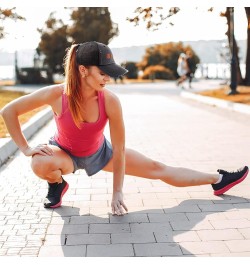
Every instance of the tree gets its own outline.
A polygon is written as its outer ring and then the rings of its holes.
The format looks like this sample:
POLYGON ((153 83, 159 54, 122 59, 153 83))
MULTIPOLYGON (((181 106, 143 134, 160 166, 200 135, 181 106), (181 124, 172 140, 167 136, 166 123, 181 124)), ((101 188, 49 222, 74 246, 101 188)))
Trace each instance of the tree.
POLYGON ((169 69, 161 65, 153 65, 148 67, 147 67, 143 73, 142 79, 151 79, 152 81, 156 79, 171 80, 175 79, 174 78, 173 72, 169 69))
MULTIPOLYGON (((179 12, 181 8, 173 7, 168 10, 168 14, 162 7, 145 7, 147 8, 138 7, 135 11, 136 15, 132 18, 127 18, 128 21, 133 23, 137 25, 142 21, 147 22, 146 28, 150 30, 157 30, 160 25, 167 19, 179 12)), ((247 34, 247 45, 246 68, 246 72, 245 77, 243 80, 239 65, 239 61, 238 54, 236 57, 238 82, 241 84, 250 86, 250 26, 249 28, 250 22, 250 7, 245 7, 246 14, 248 23, 246 26, 247 34)), ((230 25, 230 19, 228 7, 225 12, 221 12, 221 16, 226 17, 229 29, 230 25)), ((225 33, 229 36, 230 29, 225 33)), ((213 8, 209 8, 208 11, 213 11, 213 8)), ((235 46, 237 46, 236 40, 234 39, 235 46)), ((169 25, 173 26, 173 24, 169 21, 169 25)))
POLYGON ((138 77, 138 70, 137 63, 135 62, 126 62, 123 64, 124 65, 122 66, 128 70, 128 73, 126 75, 127 78, 130 79, 137 79, 138 77))
MULTIPOLYGON (((19 15, 15 12, 14 13, 15 9, 16 8, 8 8, 6 9, 0 8, 0 21, 5 21, 7 19, 11 19, 15 21, 20 20, 25 20, 25 18, 19 15)), ((0 39, 4 38, 4 37, 6 33, 4 31, 4 27, 2 26, 0 26, 0 39)))
POLYGON ((44 66, 47 66, 52 73, 63 73, 64 70, 63 65, 63 57, 64 59, 66 49, 70 46, 70 42, 68 41, 67 32, 67 25, 64 24, 62 20, 59 20, 54 17, 54 13, 50 13, 48 20, 45 23, 45 28, 37 30, 41 33, 41 39, 37 51, 39 55, 43 54, 45 57, 44 62, 44 66))
POLYGON ((118 35, 118 25, 115 23, 113 23, 110 17, 110 13, 107 7, 80 7, 73 10, 71 16, 72 22, 73 20, 73 25, 69 28, 68 33, 76 43, 79 43, 89 41, 96 41, 101 42, 105 44, 109 44, 110 40, 114 37, 118 35))
POLYGON ((244 81, 245 85, 250 86, 250 7, 245 7, 245 10, 247 18, 248 25, 247 30, 247 47, 246 64, 246 68, 245 79, 244 81))
MULTIPOLYGON (((233 47, 232 46, 232 42, 231 44, 232 40, 235 47, 236 53, 235 52, 236 69, 237 83, 241 85, 244 84, 244 81, 242 77, 240 66, 239 58, 238 54, 239 50, 235 37, 232 38, 231 33, 231 20, 230 11, 230 7, 227 7, 225 12, 221 12, 221 16, 226 18, 228 26, 228 28, 225 34, 227 35, 229 46, 233 47)), ((233 52, 231 49, 231 53, 233 52)))
POLYGON ((108 44, 111 39, 118 34, 118 29, 117 24, 112 23, 108 9, 109 8, 103 7, 94 8, 86 7, 81 7, 77 8, 67 8, 72 11, 71 16, 72 25, 65 25, 63 21, 55 18, 55 12, 51 13, 48 19, 45 23, 45 28, 37 30, 41 33, 41 40, 38 47, 38 53, 45 56, 44 63, 53 73, 64 73, 63 62, 67 47, 68 49, 72 43, 79 43, 89 41, 96 41, 108 44))

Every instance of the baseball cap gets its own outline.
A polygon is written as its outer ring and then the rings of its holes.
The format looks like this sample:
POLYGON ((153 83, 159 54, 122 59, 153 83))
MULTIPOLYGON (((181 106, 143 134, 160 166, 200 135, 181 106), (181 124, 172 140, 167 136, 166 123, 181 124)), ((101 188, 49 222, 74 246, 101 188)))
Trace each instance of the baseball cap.
POLYGON ((93 41, 89 42, 80 43, 76 51, 76 61, 79 65, 92 66, 96 66, 103 71, 103 72, 111 77, 117 78, 127 73, 129 71, 128 70, 115 63, 112 52, 108 46, 102 43, 96 42, 97 41, 93 41))

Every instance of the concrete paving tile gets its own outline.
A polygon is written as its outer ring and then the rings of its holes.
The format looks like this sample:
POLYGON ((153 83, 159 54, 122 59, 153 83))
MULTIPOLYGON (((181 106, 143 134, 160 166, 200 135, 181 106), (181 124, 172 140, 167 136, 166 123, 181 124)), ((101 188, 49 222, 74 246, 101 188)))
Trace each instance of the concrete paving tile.
POLYGON ((250 257, 250 252, 240 252, 238 253, 222 253, 210 254, 211 257, 227 257, 225 258, 232 257, 250 257))
POLYGON ((130 206, 129 209, 129 213, 141 214, 154 213, 164 213, 162 206, 158 206, 160 205, 152 207, 147 206, 149 207, 141 206, 134 206, 136 207, 130 206))
POLYGON ((89 207, 89 213, 90 215, 101 216, 106 214, 110 214, 111 213, 111 209, 109 205, 109 207, 107 206, 105 207, 89 207))
POLYGON ((66 236, 65 234, 61 234, 53 235, 48 234, 42 241, 43 241, 43 246, 64 246, 66 241, 66 236))
POLYGON ((182 253, 180 248, 178 244, 174 243, 149 243, 147 244, 134 244, 135 254, 138 257, 151 257, 170 256, 182 256, 182 253))
POLYGON ((30 248, 25 248, 20 250, 19 254, 22 258, 22 256, 29 257, 37 257, 40 249, 39 247, 28 247, 30 248))
POLYGON ((193 254, 197 255, 198 253, 199 255, 203 254, 207 255, 219 253, 230 253, 230 252, 226 244, 226 242, 220 241, 210 241, 212 242, 206 241, 208 242, 182 242, 181 241, 180 246, 184 255, 193 254))
POLYGON ((174 243, 183 242, 187 242, 200 241, 200 239, 196 231, 169 231, 162 233, 158 232, 154 232, 156 239, 156 240, 158 243, 165 242, 176 242, 174 243))
POLYGON ((170 224, 174 231, 178 231, 179 230, 183 231, 192 230, 192 231, 201 230, 213 229, 213 227, 210 223, 209 221, 204 221, 200 222, 194 221, 180 221, 176 220, 178 221, 170 221, 170 224))
POLYGON ((225 242, 225 243, 229 249, 230 251, 230 252, 234 253, 249 252, 250 252, 250 240, 246 239, 248 240, 241 239, 243 240, 229 240, 225 242))
POLYGON ((231 240, 244 239, 244 238, 240 232, 236 229, 224 229, 220 230, 216 229, 218 230, 207 230, 197 231, 198 236, 200 237, 202 241, 222 241, 231 240))
POLYGON ((160 214, 150 214, 152 213, 148 214, 149 221, 152 223, 156 222, 160 222, 161 223, 166 221, 166 222, 178 220, 179 221, 188 221, 188 219, 185 213, 176 213, 160 214))
POLYGON ((88 226, 87 224, 79 225, 71 225, 69 224, 61 225, 55 224, 57 225, 49 225, 47 230, 47 234, 50 235, 70 234, 76 234, 80 232, 83 233, 88 233, 88 226))
POLYGON ((143 213, 130 213, 123 216, 110 216, 110 223, 120 223, 118 224, 125 223, 147 223, 149 222, 148 215, 143 213))
POLYGON ((69 202, 82 201, 89 201, 90 199, 90 194, 83 194, 77 195, 79 194, 75 195, 77 194, 65 194, 64 199, 65 200, 69 202))
POLYGON ((68 235, 67 238, 66 244, 67 246, 74 245, 72 246, 83 245, 91 245, 110 244, 110 235, 108 234, 79 234, 75 235, 68 235))
POLYGON ((53 210, 53 212, 52 216, 55 217, 62 217, 64 219, 66 217, 70 216, 79 215, 79 208, 67 206, 63 206, 65 207, 61 207, 53 210))
POLYGON ((177 206, 172 206, 174 207, 168 206, 164 206, 164 208, 163 209, 166 214, 175 213, 200 213, 201 211, 199 207, 198 206, 198 205, 187 204, 185 205, 178 205, 177 203, 177 206))
POLYGON ((216 229, 220 229, 235 228, 250 228, 250 220, 242 219, 238 220, 211 220, 210 222, 212 226, 216 229))
POLYGON ((109 223, 109 217, 108 215, 96 216, 91 215, 89 216, 72 216, 70 220, 70 224, 72 225, 79 224, 91 224, 98 223, 96 224, 105 223, 109 223))
POLYGON ((172 231, 172 227, 170 226, 169 222, 165 222, 161 223, 130 223, 131 233, 138 233, 155 232, 160 232, 164 233, 166 231, 172 231))
POLYGON ((243 235, 245 239, 250 239, 250 228, 239 228, 238 231, 243 235))
POLYGON ((112 233, 111 236, 111 240, 112 244, 129 243, 155 243, 156 241, 153 233, 151 232, 147 233, 112 233))
POLYGON ((198 221, 196 222, 203 220, 208 220, 206 221, 213 220, 226 220, 227 218, 225 214, 225 213, 218 212, 212 213, 214 212, 201 212, 199 213, 186 213, 188 220, 193 221, 198 221))
POLYGON ((114 244, 110 245, 88 245, 87 248, 87 257, 132 257, 134 256, 134 252, 132 244, 114 244))
POLYGON ((130 231, 130 229, 129 224, 90 224, 89 227, 89 233, 102 233, 104 234, 109 233, 107 234, 116 233, 129 233, 130 231))
POLYGON ((227 212, 224 213, 225 217, 230 220, 245 219, 246 219, 250 220, 250 209, 241 209, 239 212, 239 210, 227 212))
POLYGON ((81 245, 79 246, 42 246, 39 252, 38 257, 85 257, 86 255, 86 245, 81 245))

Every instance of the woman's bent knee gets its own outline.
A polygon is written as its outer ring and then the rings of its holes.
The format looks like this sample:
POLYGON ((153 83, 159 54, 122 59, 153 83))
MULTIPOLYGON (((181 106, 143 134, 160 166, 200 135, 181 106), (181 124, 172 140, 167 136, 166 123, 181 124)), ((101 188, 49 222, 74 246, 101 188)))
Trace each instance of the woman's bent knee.
POLYGON ((31 167, 33 171, 37 176, 41 177, 47 174, 48 174, 48 172, 52 170, 51 167, 53 164, 51 160, 48 156, 44 156, 40 155, 37 154, 32 157, 31 163, 31 167))

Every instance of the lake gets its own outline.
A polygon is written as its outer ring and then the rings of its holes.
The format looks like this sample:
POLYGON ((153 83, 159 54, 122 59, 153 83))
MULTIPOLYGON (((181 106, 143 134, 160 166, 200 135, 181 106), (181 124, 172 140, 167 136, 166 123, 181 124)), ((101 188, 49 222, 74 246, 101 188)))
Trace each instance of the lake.
MULTIPOLYGON (((207 78, 205 77, 212 78, 226 79, 230 78, 230 64, 213 64, 209 63, 211 64, 200 64, 197 69, 195 74, 195 78, 207 78)), ((0 66, 0 80, 9 80, 9 79, 13 80, 15 76, 14 66, 10 65, 5 66, 1 65, 0 66)), ((243 78, 245 75, 245 64, 241 64, 241 69, 243 78)))

